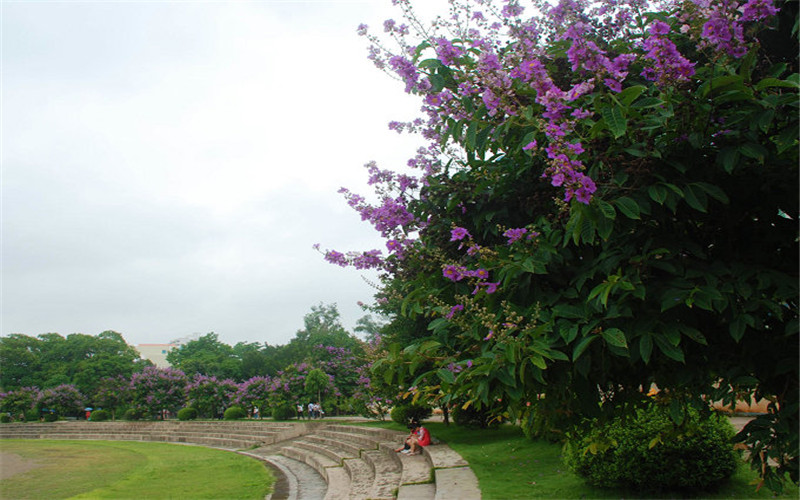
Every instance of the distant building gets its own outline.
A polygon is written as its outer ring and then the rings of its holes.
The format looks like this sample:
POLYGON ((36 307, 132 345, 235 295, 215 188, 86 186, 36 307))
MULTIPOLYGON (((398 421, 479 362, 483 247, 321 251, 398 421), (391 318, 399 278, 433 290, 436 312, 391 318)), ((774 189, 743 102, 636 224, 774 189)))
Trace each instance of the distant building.
POLYGON ((198 332, 190 335, 173 340, 169 343, 163 344, 141 344, 134 346, 139 353, 141 358, 149 360, 156 366, 160 368, 165 368, 171 366, 166 358, 168 353, 172 350, 180 347, 192 341, 199 339, 201 335, 198 332))
POLYGON ((177 348, 177 344, 172 343, 168 344, 141 344, 134 346, 142 358, 151 361, 156 366, 160 368, 165 368, 170 366, 167 360, 167 355, 171 350, 177 348))

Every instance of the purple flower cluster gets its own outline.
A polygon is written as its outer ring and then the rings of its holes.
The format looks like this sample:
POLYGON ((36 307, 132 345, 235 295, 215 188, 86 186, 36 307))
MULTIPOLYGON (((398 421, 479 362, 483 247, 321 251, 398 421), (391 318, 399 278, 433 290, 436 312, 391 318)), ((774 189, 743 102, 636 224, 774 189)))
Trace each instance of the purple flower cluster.
POLYGON ((651 64, 640 73, 647 79, 664 84, 671 82, 686 82, 694 73, 694 64, 680 54, 675 44, 666 36, 670 31, 670 26, 664 22, 656 20, 650 26, 649 31, 650 35, 643 43, 643 47, 647 52, 644 57, 651 64))

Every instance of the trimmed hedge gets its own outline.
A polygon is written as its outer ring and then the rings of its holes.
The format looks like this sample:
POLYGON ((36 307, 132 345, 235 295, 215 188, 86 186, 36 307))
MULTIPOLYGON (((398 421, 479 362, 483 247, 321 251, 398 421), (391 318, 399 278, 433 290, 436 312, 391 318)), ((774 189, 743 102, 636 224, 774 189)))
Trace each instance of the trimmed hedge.
POLYGON ((233 406, 225 410, 224 415, 224 420, 236 420, 245 418, 247 415, 246 411, 240 406, 233 406))
POLYGON ((291 405, 282 405, 275 407, 272 411, 272 418, 277 421, 283 421, 292 419, 296 417, 297 415, 296 409, 291 405))
POLYGON ((198 413, 196 409, 192 407, 183 408, 177 412, 177 418, 182 421, 190 420, 194 420, 198 417, 198 413))
POLYGON ((93 410, 90 417, 90 421, 97 421, 95 422, 105 421, 109 420, 111 416, 109 412, 105 410, 101 409, 93 410))
POLYGON ((604 487, 627 487, 639 491, 655 490, 710 489, 729 479, 736 470, 738 457, 731 440, 735 432, 727 418, 714 414, 704 417, 694 409, 687 411, 684 423, 679 427, 674 424, 666 408, 653 405, 624 420, 618 417, 603 425, 594 422, 586 431, 576 433, 566 444, 564 450, 565 461, 572 470, 594 485, 604 487))
POLYGON ((411 404, 405 405, 398 405, 393 408, 390 415, 393 421, 403 426, 407 426, 412 421, 416 421, 420 422, 432 415, 432 409, 429 405, 411 404))

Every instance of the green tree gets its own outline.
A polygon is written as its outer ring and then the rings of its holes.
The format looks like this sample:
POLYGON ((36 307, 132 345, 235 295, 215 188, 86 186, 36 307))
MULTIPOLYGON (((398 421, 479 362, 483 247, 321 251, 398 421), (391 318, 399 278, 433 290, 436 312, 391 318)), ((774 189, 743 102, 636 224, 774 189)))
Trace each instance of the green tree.
POLYGON ((311 369, 306 376, 304 386, 307 394, 316 394, 316 401, 320 404, 322 404, 322 393, 326 391, 330 384, 330 377, 320 369, 311 369))
POLYGON ((167 356, 167 361, 174 367, 182 371, 190 377, 196 374, 216 377, 222 379, 229 378, 235 380, 242 380, 241 364, 232 347, 219 341, 217 334, 212 332, 170 351, 167 356))
MULTIPOLYGON (((494 23, 464 6, 446 25, 427 30, 412 17, 409 31, 386 27, 401 46, 392 54, 372 35, 374 62, 405 80, 406 90, 421 97, 428 121, 421 128, 430 145, 411 161, 424 172, 416 179, 370 167, 381 203, 373 206, 347 191, 348 201, 388 239, 389 258, 368 260, 387 272, 381 299, 389 312, 412 321, 395 323, 398 341, 377 368, 391 367, 390 381, 442 399, 493 409, 519 417, 543 430, 636 410, 652 383, 663 389, 660 400, 677 426, 683 423, 691 405, 706 409, 710 401, 764 396, 771 401, 769 412, 747 426, 737 438, 749 445, 753 464, 769 487, 778 489, 783 476, 798 481, 798 194, 798 118, 797 2, 780 2, 779 14, 769 1, 740 3, 668 1, 645 13, 633 2, 561 2, 528 16, 517 2, 507 2, 494 23)), ((360 267, 374 254, 326 252, 328 261, 360 267)))

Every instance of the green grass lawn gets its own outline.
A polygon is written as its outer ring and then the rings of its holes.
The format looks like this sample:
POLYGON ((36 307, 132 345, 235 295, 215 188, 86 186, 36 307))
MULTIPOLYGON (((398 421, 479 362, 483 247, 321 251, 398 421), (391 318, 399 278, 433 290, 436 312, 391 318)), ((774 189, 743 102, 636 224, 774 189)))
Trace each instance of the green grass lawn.
POLYGON ((110 441, 1 440, 0 451, 15 454, 38 463, 38 467, 0 482, 0 498, 7 499, 45 498, 102 499, 263 499, 271 490, 275 479, 271 472, 257 460, 229 452, 196 446, 184 446, 161 443, 110 441))
MULTIPOLYGON (((532 441, 527 439, 518 427, 507 425, 492 430, 466 429, 454 425, 446 426, 441 423, 425 423, 433 436, 445 442, 467 460, 478 478, 484 500, 529 499, 555 498, 559 499, 602 498, 671 498, 748 499, 775 498, 798 499, 798 488, 793 486, 776 498, 766 489, 756 492, 753 482, 757 476, 743 463, 731 480, 717 491, 671 492, 655 495, 632 491, 600 489, 585 484, 581 478, 568 470, 563 464, 561 458, 561 445, 543 441, 532 441)), ((404 431, 403 427, 391 422, 368 424, 404 431)))

